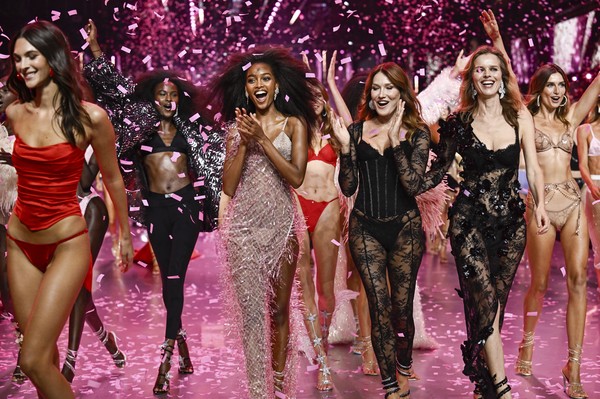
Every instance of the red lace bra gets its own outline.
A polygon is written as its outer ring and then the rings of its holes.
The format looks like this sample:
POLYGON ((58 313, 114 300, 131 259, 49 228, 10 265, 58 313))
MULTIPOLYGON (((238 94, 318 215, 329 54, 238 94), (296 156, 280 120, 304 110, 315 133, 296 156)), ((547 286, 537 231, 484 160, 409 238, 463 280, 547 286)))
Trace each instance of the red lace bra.
POLYGON ((317 155, 311 147, 308 148, 308 157, 307 162, 318 160, 329 164, 335 167, 337 162, 338 157, 332 146, 328 142, 324 147, 323 146, 317 155))

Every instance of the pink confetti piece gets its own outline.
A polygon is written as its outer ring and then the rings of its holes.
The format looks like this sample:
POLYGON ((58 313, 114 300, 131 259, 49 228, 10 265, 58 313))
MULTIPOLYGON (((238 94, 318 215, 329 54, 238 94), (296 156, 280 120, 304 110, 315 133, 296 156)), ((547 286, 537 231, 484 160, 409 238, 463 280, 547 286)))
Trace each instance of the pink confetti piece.
POLYGON ((194 122, 200 118, 200 117, 199 113, 196 113, 190 117, 189 120, 189 121, 193 123, 194 122))
POLYGON ((141 266, 145 268, 149 265, 148 264, 142 261, 137 261, 137 263, 141 266))
POLYGON ((472 194, 467 190, 463 190, 463 194, 468 197, 472 194))
POLYGON ((209 143, 205 143, 202 147, 202 151, 205 152, 206 152, 207 148, 211 147, 210 146, 210 144, 209 143))
POLYGON ((144 206, 148 206, 148 202, 145 198, 144 200, 143 198, 142 203, 144 206))
POLYGON ((309 35, 305 35, 305 36, 299 39, 298 38, 298 43, 301 44, 310 39, 310 36, 309 35))
POLYGON ((138 26, 138 24, 136 23, 132 23, 134 24, 130 24, 128 27, 128 30, 135 30, 138 26))
POLYGON ((74 9, 69 11, 66 13, 70 16, 78 15, 76 14, 78 13, 76 9, 74 9))
POLYGON ((372 29, 369 28, 368 31, 368 33, 372 35, 374 33, 372 29))
POLYGON ((218 298, 214 298, 209 300, 209 304, 215 304, 219 302, 219 299, 218 298))
POLYGON ((312 72, 307 72, 305 75, 306 78, 316 78, 316 74, 312 72))
POLYGON ((534 46, 534 42, 532 38, 529 38, 528 41, 529 47, 533 47, 534 46))
POLYGON ((333 32, 336 32, 340 29, 341 25, 340 25, 333 27, 333 32))
POLYGON ((122 51, 129 54, 130 52, 131 54, 131 49, 127 48, 129 47, 123 46, 121 47, 121 51, 122 51))
POLYGON ((289 102, 290 97, 286 94, 285 97, 285 101, 288 102, 289 102))
POLYGON ((96 280, 97 283, 100 283, 102 279, 103 279, 105 275, 104 274, 100 274, 100 276, 99 274, 96 280))
POLYGON ((600 203, 600 199, 598 200, 596 200, 592 202, 592 205, 594 205, 598 203, 600 203))
POLYGON ((204 180, 200 180, 193 183, 194 188, 195 187, 199 187, 204 186, 205 183, 204 180))
POLYGON ((198 218, 200 221, 204 221, 204 216, 203 212, 199 212, 198 218))
POLYGON ((311 372, 316 370, 319 369, 319 364, 315 364, 317 365, 309 365, 306 367, 306 371, 311 372))
POLYGON ((177 160, 181 155, 179 152, 174 152, 170 159, 172 163, 173 162, 176 162, 177 160))
POLYGON ((383 43, 379 43, 378 46, 379 51, 381 55, 382 56, 386 56, 386 54, 387 54, 383 43))
POLYGON ((534 311, 532 312, 528 312, 527 311, 526 316, 531 317, 536 317, 538 316, 538 312, 534 311))
POLYGON ((123 121, 128 125, 131 125, 132 123, 129 119, 125 117, 123 121))
POLYGON ((181 201, 182 199, 182 197, 174 193, 169 194, 170 197, 178 201, 181 201))
POLYGON ((130 207, 129 210, 130 208, 130 212, 135 212, 140 210, 140 207, 130 207))
POLYGON ((340 62, 342 65, 345 64, 350 63, 352 61, 351 57, 345 57, 347 58, 343 58, 340 62))
POLYGON ((287 395, 284 394, 284 393, 277 391, 275 392, 275 396, 281 399, 287 399, 287 395))
POLYGON ((566 275, 566 269, 565 267, 561 267, 560 270, 564 278, 566 275))
POLYGON ((180 279, 180 276, 178 275, 170 275, 172 276, 167 276, 167 279, 180 279))
POLYGON ((403 333, 401 332, 397 334, 399 336, 397 337, 404 338, 405 337, 403 333))
POLYGON ((178 53, 178 57, 180 58, 184 57, 187 53, 187 50, 183 49, 185 50, 182 50, 182 51, 178 53))
POLYGON ((142 61, 143 64, 147 64, 151 59, 152 57, 149 55, 147 55, 142 61))
POLYGON ((331 243, 332 243, 337 246, 339 247, 341 245, 337 240, 333 239, 332 238, 331 243))
POLYGON ((322 136, 321 140, 322 138, 322 140, 326 140, 331 138, 331 135, 329 134, 322 136))
POLYGON ((122 159, 124 160, 119 160, 119 162, 123 165, 133 165, 133 162, 129 160, 126 160, 122 159))
POLYGON ((187 176, 187 174, 185 173, 179 173, 178 176, 180 178, 186 178, 187 176))
POLYGON ((120 91, 125 94, 127 94, 127 89, 125 89, 122 85, 118 85, 117 88, 120 91))
POLYGON ((248 70, 251 66, 252 65, 251 62, 248 62, 248 63, 242 66, 242 70, 244 71, 248 70))
POLYGON ((87 39, 88 37, 88 35, 85 29, 83 28, 82 27, 79 31, 79 32, 81 35, 83 39, 87 39))
POLYGON ((151 152, 153 151, 153 147, 145 145, 143 145, 139 148, 143 151, 151 152))
POLYGON ((151 222, 149 230, 150 234, 154 233, 153 232, 153 225, 151 222))

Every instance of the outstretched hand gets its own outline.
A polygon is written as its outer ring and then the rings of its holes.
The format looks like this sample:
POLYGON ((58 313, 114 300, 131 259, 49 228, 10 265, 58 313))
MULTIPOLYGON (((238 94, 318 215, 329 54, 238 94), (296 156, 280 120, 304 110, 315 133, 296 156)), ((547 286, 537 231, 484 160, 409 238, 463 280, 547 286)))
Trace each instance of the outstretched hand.
POLYGON ((331 56, 331 59, 328 67, 327 68, 326 51, 323 51, 323 68, 324 74, 326 71, 326 76, 327 82, 330 87, 335 84, 335 73, 337 58, 337 50, 334 50, 331 56))
POLYGON ((493 41, 497 40, 500 36, 499 26, 492 10, 488 9, 489 10, 483 10, 479 18, 482 23, 488 37, 493 41))
POLYGON ((461 50, 459 53, 454 65, 449 75, 453 78, 457 78, 459 75, 465 68, 471 57, 471 55, 465 56, 463 56, 465 50, 461 50))
POLYGON ((342 149, 349 147, 350 139, 350 135, 344 122, 343 119, 332 112, 333 113, 329 113, 329 119, 332 126, 333 132, 334 137, 335 137, 342 147, 342 149))

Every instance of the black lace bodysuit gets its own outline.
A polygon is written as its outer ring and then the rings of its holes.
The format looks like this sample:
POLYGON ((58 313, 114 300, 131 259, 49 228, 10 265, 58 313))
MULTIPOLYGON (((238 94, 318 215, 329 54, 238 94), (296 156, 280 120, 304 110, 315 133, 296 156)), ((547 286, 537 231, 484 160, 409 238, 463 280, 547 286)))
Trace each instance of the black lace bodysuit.
POLYGON ((415 196, 421 193, 428 159, 430 138, 428 132, 416 130, 409 141, 403 141, 399 146, 386 149, 382 155, 362 139, 364 121, 350 125, 350 154, 341 154, 339 182, 345 196, 352 196, 358 187, 358 194, 349 222, 349 245, 353 259, 361 276, 368 297, 372 328, 372 343, 380 367, 384 388, 389 391, 397 389, 396 368, 404 375, 408 374, 412 363, 412 345, 415 329, 412 315, 416 278, 423 254, 425 240, 415 196), (390 281, 390 292, 387 287, 386 274, 390 281))
POLYGON ((499 305, 500 309, 500 329, 509 292, 525 247, 526 239, 525 206, 519 195, 518 171, 520 150, 517 130, 515 128, 515 142, 505 148, 495 151, 489 150, 474 134, 471 124, 462 122, 459 115, 452 115, 447 121, 440 123, 441 142, 437 149, 438 157, 430 173, 447 171, 457 151, 463 158, 463 166, 461 190, 449 213, 450 223, 449 235, 460 282, 459 294, 463 299, 467 331, 467 339, 461 347, 465 364, 463 373, 470 377, 485 398, 496 398, 492 380, 482 353, 483 346, 493 330, 493 323, 499 305))

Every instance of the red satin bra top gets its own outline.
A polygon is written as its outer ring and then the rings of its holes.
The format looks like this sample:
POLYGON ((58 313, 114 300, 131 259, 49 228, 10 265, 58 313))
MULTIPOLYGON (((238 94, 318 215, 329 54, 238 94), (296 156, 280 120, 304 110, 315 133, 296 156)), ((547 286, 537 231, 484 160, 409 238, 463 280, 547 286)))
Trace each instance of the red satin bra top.
POLYGON ((307 163, 314 160, 318 160, 329 164, 335 167, 337 162, 337 155, 332 146, 328 142, 324 147, 322 147, 320 151, 317 155, 312 148, 308 147, 308 156, 307 163))
POLYGON ((17 173, 17 199, 13 212, 30 231, 37 231, 46 229, 68 216, 81 215, 79 204, 76 194, 77 186, 81 176, 84 158, 84 151, 68 142, 42 147, 31 147, 26 144, 17 135, 12 156, 12 161, 17 173))

